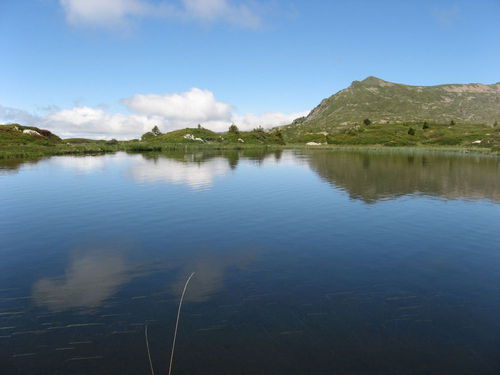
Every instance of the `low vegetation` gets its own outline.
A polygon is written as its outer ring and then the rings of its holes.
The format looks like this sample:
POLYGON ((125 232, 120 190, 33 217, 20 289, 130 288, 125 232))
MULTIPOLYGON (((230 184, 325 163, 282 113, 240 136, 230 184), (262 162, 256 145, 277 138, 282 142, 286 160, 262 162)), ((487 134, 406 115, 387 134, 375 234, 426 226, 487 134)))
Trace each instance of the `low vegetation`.
POLYGON ((97 154, 121 151, 132 152, 158 152, 183 149, 235 149, 301 147, 400 147, 441 148, 461 150, 472 150, 493 153, 500 153, 500 127, 475 124, 418 122, 404 123, 379 123, 366 119, 359 124, 326 132, 289 132, 278 129, 265 130, 259 127, 251 131, 240 131, 234 124, 224 133, 217 133, 200 126, 178 130, 163 134, 156 128, 142 136, 140 140, 121 141, 115 140, 95 140, 80 138, 62 139, 49 131, 35 127, 16 124, 0 125, 0 158, 31 158, 49 155, 78 154, 97 154))

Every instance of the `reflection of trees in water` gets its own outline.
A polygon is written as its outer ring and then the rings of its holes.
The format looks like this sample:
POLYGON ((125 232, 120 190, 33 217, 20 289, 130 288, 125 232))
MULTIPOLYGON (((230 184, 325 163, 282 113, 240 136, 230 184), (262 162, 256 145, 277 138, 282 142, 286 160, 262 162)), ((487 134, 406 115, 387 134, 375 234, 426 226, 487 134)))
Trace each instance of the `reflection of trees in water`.
POLYGON ((326 181, 348 192, 351 198, 360 199, 369 203, 384 199, 419 193, 450 199, 489 199, 500 203, 500 158, 479 156, 442 154, 426 152, 379 152, 359 151, 355 152, 335 151, 323 151, 317 150, 307 154, 310 166, 315 171, 326 181))
POLYGON ((209 149, 195 152, 175 150, 171 151, 166 151, 159 153, 145 153, 141 154, 145 160, 159 161, 162 158, 166 158, 188 163, 202 163, 217 157, 227 159, 232 169, 236 168, 241 158, 257 162, 258 164, 262 164, 265 160, 271 156, 278 162, 281 158, 283 150, 278 150, 270 151, 263 148, 251 148, 253 149, 229 150, 211 150, 209 149))

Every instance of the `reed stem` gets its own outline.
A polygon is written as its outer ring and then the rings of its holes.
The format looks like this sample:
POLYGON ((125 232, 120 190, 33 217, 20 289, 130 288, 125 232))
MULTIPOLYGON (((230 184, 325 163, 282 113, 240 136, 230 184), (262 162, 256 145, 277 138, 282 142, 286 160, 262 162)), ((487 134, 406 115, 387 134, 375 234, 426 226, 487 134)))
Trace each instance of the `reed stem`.
POLYGON ((170 360, 169 369, 168 375, 171 375, 173 362, 177 334, 180 317, 181 310, 183 301, 186 291, 188 285, 191 279, 194 275, 194 271, 188 278, 184 286, 180 301, 178 308, 176 323, 174 333, 172 347, 170 360))

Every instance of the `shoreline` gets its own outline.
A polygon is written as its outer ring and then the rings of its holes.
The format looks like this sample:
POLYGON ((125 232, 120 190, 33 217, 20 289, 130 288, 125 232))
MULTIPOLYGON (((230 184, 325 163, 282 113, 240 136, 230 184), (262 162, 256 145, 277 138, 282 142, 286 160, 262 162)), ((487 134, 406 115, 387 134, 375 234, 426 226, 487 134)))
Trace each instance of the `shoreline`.
POLYGON ((400 146, 366 145, 335 145, 329 144, 310 146, 302 144, 291 144, 281 145, 273 144, 263 145, 251 144, 247 145, 237 144, 182 144, 174 143, 161 145, 138 142, 131 143, 121 142, 115 145, 95 144, 67 145, 69 144, 45 146, 18 146, 10 145, 5 148, 0 148, 0 159, 26 159, 40 157, 71 155, 97 155, 120 152, 139 153, 145 152, 192 151, 212 150, 217 151, 234 151, 254 149, 273 150, 312 150, 389 152, 432 152, 490 156, 500 156, 500 151, 484 147, 430 146, 426 145, 418 146, 400 146))

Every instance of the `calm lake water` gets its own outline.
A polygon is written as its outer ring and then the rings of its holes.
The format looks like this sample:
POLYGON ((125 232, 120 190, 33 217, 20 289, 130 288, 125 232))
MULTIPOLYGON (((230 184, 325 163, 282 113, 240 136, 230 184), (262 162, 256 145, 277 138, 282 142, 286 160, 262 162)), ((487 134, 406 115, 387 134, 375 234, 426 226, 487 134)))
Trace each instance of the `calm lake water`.
POLYGON ((34 161, 0 161, 0 374, 149 374, 144 325, 149 327, 149 345, 156 374, 166 374, 180 292, 189 273, 196 273, 186 290, 172 374, 500 374, 500 158, 427 153, 319 151, 216 152, 57 157, 34 161))

